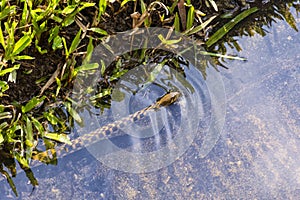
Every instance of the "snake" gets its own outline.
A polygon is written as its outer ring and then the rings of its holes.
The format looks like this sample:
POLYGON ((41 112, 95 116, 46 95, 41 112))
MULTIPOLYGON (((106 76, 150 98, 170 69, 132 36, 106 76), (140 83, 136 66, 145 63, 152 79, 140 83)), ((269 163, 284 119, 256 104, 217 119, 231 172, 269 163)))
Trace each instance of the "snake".
POLYGON ((180 92, 170 92, 157 99, 155 103, 126 117, 101 127, 89 133, 75 139, 71 141, 71 145, 66 143, 60 146, 56 149, 50 149, 46 151, 40 152, 33 152, 32 159, 47 163, 48 163, 54 158, 61 158, 65 156, 81 149, 88 145, 95 143, 108 138, 111 133, 115 132, 119 129, 130 123, 133 123, 142 118, 150 112, 156 111, 162 107, 166 107, 172 104, 177 101, 180 96, 180 92))

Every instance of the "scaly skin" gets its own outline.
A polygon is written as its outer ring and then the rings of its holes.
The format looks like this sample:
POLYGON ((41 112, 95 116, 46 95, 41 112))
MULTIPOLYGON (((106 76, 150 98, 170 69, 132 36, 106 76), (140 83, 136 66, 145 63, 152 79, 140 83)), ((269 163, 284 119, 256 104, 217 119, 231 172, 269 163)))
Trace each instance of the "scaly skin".
MULTIPOLYGON (((130 115, 127 117, 106 125, 90 133, 77 138, 72 141, 72 145, 65 144, 61 146, 56 150, 50 150, 55 156, 60 158, 66 156, 64 155, 70 154, 83 148, 87 145, 95 143, 108 138, 109 135, 129 123, 135 122, 150 112, 158 109, 161 107, 170 105, 177 101, 180 96, 180 92, 170 92, 163 96, 162 98, 158 99, 156 103, 135 113, 130 115)), ((32 155, 32 159, 37 160, 44 162, 49 163, 50 159, 47 151, 32 155)))

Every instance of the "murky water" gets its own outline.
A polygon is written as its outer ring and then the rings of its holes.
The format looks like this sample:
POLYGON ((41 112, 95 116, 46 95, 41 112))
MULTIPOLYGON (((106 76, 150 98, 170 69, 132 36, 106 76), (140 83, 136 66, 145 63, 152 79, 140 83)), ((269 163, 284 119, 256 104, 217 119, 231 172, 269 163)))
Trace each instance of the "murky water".
MULTIPOLYGON (((224 128, 212 150, 207 155, 203 156, 203 144, 205 129, 199 129, 195 138, 187 150, 177 160, 166 167, 147 173, 129 173, 113 169, 104 165, 92 156, 90 152, 85 149, 59 160, 59 166, 40 166, 33 169, 35 175, 39 182, 39 187, 32 192, 32 185, 23 183, 28 182, 23 172, 14 179, 20 198, 25 199, 82 199, 221 199, 245 199, 249 198, 270 199, 300 199, 300 99, 300 55, 299 51, 300 39, 300 34, 291 29, 285 22, 279 22, 269 30, 270 34, 265 37, 256 36, 249 38, 238 39, 239 43, 243 50, 240 55, 247 58, 248 62, 230 61, 227 65, 229 69, 220 71, 225 86, 226 102, 219 101, 219 105, 226 105, 226 119, 224 128)), ((14 199, 15 197, 5 180, 1 180, 0 194, 2 199, 14 199)), ((205 100, 206 96, 204 92, 200 98, 205 100)), ((298 27, 300 22, 298 17, 298 27)))

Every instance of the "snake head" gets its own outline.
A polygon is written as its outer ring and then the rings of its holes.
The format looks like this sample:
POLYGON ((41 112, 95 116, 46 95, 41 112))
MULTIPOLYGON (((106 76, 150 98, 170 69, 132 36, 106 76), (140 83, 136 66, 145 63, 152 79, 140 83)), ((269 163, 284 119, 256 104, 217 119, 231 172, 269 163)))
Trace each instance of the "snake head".
POLYGON ((157 107, 166 106, 168 106, 172 104, 176 101, 177 101, 180 96, 180 93, 178 92, 170 92, 166 94, 157 101, 156 104, 157 107))

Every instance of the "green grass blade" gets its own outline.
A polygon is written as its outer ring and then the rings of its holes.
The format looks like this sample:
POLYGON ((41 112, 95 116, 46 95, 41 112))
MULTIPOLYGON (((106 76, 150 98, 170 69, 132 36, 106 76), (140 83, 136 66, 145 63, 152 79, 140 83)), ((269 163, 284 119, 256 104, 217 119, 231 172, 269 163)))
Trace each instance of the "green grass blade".
POLYGON ((43 96, 42 98, 33 97, 25 106, 22 106, 21 111, 22 109, 22 113, 24 113, 28 112, 33 109, 33 108, 37 106, 42 102, 43 102, 46 97, 47 96, 43 96))
POLYGON ((0 13, 0 21, 1 21, 7 17, 12 13, 15 13, 16 10, 16 6, 6 6, 0 13))
POLYGON ((62 37, 62 41, 64 46, 66 57, 67 58, 68 58, 70 54, 67 47, 66 41, 64 37, 62 37))
POLYGON ((76 110, 72 108, 72 106, 70 102, 64 102, 63 104, 65 105, 68 112, 73 118, 77 123, 81 124, 83 122, 80 116, 76 110))
POLYGON ((21 55, 19 56, 18 56, 13 57, 17 60, 31 60, 35 58, 27 55, 21 55))
POLYGON ((5 43, 3 34, 1 26, 0 27, 0 43, 3 47, 5 51, 6 49, 6 44, 5 43))
POLYGON ((45 133, 44 137, 50 139, 60 142, 65 143, 71 145, 73 144, 71 142, 67 135, 63 134, 53 133, 45 133))
POLYGON ((216 53, 208 52, 204 51, 200 51, 201 54, 204 55, 212 56, 216 57, 220 57, 233 60, 238 60, 245 61, 248 59, 244 58, 235 56, 224 55, 216 53))
POLYGON ((2 76, 8 73, 10 73, 15 70, 19 69, 20 65, 19 63, 18 65, 14 65, 13 67, 2 70, 0 70, 0 76, 2 76))
POLYGON ((185 34, 190 35, 191 35, 198 32, 202 30, 209 24, 210 24, 211 21, 217 17, 215 16, 214 16, 210 18, 200 25, 192 29, 185 34))
POLYGON ((253 7, 253 8, 246 10, 238 15, 233 19, 229 22, 227 23, 221 28, 214 33, 205 44, 209 47, 213 45, 215 43, 231 30, 234 26, 251 14, 257 11, 258 11, 258 9, 257 7, 253 7))
POLYGON ((107 1, 105 0, 99 0, 99 5, 98 3, 99 8, 98 19, 99 22, 100 20, 101 15, 103 15, 105 13, 107 5, 107 1))
POLYGON ((37 129, 38 133, 42 135, 43 136, 45 131, 43 126, 38 120, 33 117, 31 117, 32 122, 36 129, 37 129))
POLYGON ((175 29, 175 31, 180 32, 180 20, 177 12, 175 15, 174 25, 175 29))
POLYGON ((69 54, 73 53, 76 49, 80 43, 81 41, 80 37, 81 35, 81 29, 80 29, 73 40, 71 46, 69 50, 69 54))
POLYGON ((121 4, 121 8, 122 7, 127 3, 131 1, 137 1, 135 0, 123 0, 121 4))
POLYGON ((4 140, 4 138, 2 134, 0 132, 0 145, 4 140))
POLYGON ((100 28, 90 28, 87 30, 95 32, 102 35, 108 35, 108 33, 104 30, 100 28))
POLYGON ((17 55, 21 52, 27 47, 31 44, 31 37, 29 35, 25 35, 15 44, 12 54, 12 56, 17 55))
POLYGON ((60 121, 51 111, 49 112, 44 112, 43 115, 52 125, 56 125, 60 123, 60 121))
POLYGON ((194 6, 191 6, 188 12, 187 19, 186 30, 188 30, 192 28, 194 20, 194 12, 195 14, 194 10, 194 6))
POLYGON ((87 50, 86 55, 84 59, 83 64, 87 64, 90 60, 91 59, 94 48, 93 43, 93 39, 91 38, 90 37, 89 42, 87 48, 87 50))

